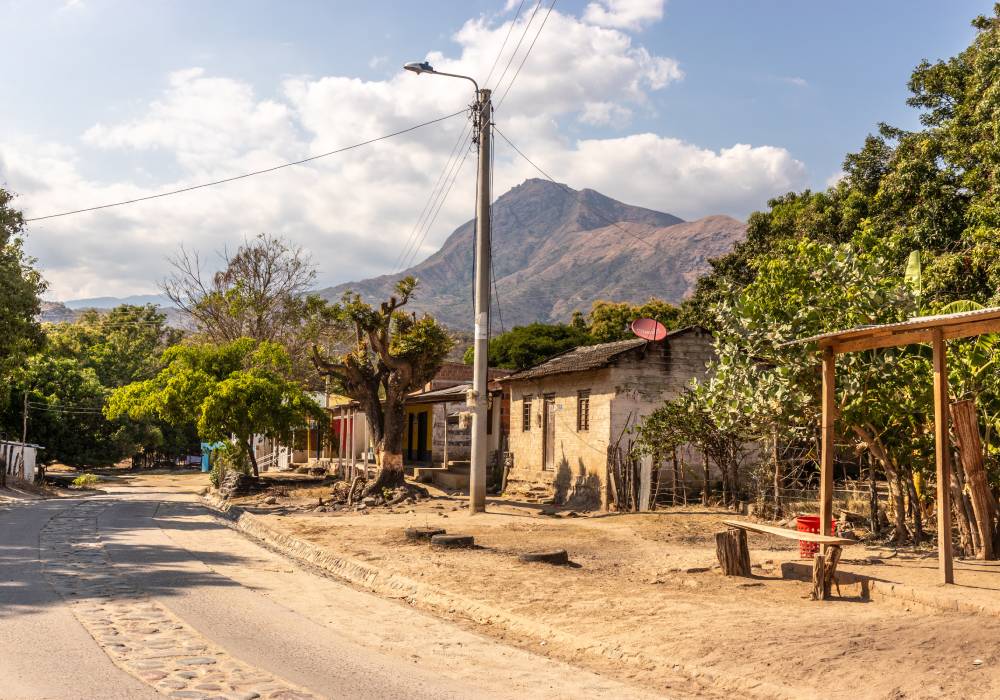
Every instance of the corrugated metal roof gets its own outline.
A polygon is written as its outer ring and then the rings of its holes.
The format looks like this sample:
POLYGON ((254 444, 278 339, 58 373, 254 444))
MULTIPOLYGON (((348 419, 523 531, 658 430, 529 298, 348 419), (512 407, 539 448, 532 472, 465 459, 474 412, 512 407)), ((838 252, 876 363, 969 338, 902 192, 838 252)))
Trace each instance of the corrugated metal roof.
MULTIPOLYGON (((503 383, 564 373, 597 369, 607 366, 621 355, 652 342, 637 338, 588 346, 580 346, 557 355, 537 365, 515 373, 507 377, 496 381, 503 383)), ((661 343, 665 343, 673 337, 695 330, 704 330, 697 326, 690 326, 669 332, 661 343)))
MULTIPOLYGON (((925 330, 941 327, 959 327, 976 322, 1000 318, 1000 307, 992 307, 973 311, 917 317, 896 323, 865 325, 843 330, 825 333, 781 343, 779 347, 816 342, 823 346, 877 336, 891 337, 903 333, 925 330)), ((959 334, 950 337, 961 337, 959 334)))

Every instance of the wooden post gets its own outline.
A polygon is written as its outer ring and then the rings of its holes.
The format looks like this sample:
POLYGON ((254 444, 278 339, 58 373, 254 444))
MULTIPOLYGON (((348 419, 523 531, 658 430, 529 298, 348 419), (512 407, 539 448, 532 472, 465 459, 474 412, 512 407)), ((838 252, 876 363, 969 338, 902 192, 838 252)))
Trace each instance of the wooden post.
POLYGON ((715 534, 717 555, 723 575, 750 577, 751 571, 746 533, 743 529, 731 528, 724 532, 720 532, 715 534))
POLYGON ((954 583, 950 494, 951 468, 950 461, 951 453, 948 423, 948 411, 949 395, 946 355, 947 351, 941 329, 936 327, 933 332, 934 407, 935 417, 935 446, 937 489, 937 518, 939 561, 939 571, 942 583, 949 584, 954 583))
POLYGON ((824 596, 825 568, 824 565, 824 555, 817 553, 814 558, 814 565, 812 577, 812 581, 813 589, 811 595, 812 600, 822 600, 824 596))
MULTIPOLYGON (((822 409, 821 442, 820 515, 820 532, 824 535, 831 535, 832 499, 834 463, 835 415, 835 355, 831 346, 823 349, 822 366, 822 390, 821 405, 822 409)), ((824 544, 823 548, 824 554, 827 548, 824 544)))
POLYGON ((842 548, 838 545, 832 545, 828 549, 823 568, 823 587, 822 596, 824 600, 830 598, 832 589, 836 584, 838 591, 838 596, 840 591, 839 586, 836 581, 836 571, 842 551, 842 548))

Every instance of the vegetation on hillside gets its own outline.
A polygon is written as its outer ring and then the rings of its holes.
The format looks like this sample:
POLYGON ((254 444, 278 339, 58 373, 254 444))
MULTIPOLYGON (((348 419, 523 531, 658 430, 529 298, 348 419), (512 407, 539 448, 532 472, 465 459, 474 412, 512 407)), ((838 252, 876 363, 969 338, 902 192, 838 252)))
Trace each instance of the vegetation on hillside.
MULTIPOLYGON (((881 123, 859 151, 845 157, 843 179, 824 192, 789 193, 768 202, 768 209, 751 215, 746 239, 728 255, 713 261, 711 274, 699 280, 694 296, 683 304, 680 322, 705 324, 717 333, 715 377, 696 389, 701 407, 710 412, 716 425, 743 432, 772 445, 773 484, 758 478, 757 498, 770 488, 775 507, 780 509, 781 467, 778 445, 815 445, 818 399, 817 357, 810 347, 780 346, 781 342, 860 325, 898 321, 909 317, 1000 304, 1000 106, 995 87, 1000 81, 1000 5, 993 16, 976 18, 977 37, 961 55, 936 63, 922 62, 911 75, 909 104, 921 111, 921 130, 906 131, 881 123)), ((930 361, 927 347, 907 347, 838 356, 838 435, 853 448, 838 453, 842 462, 861 464, 852 452, 866 457, 891 485, 896 538, 921 540, 924 519, 932 505, 928 486, 934 475, 930 361)), ((1000 344, 991 337, 950 342, 952 399, 976 398, 986 462, 995 493, 1000 484, 1000 383, 991 369, 1000 361, 1000 344)), ((989 522, 970 522, 968 510, 958 503, 959 524, 988 536, 998 531, 996 507, 989 522)), ((966 550, 975 549, 974 542, 962 540, 966 550)))

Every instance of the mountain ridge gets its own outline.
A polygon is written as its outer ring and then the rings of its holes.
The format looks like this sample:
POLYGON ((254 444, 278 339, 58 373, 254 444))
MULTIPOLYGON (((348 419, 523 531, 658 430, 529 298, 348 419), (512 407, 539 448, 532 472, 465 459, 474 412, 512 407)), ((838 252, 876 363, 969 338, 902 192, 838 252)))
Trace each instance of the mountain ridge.
MULTIPOLYGON (((695 279, 709 270, 708 260, 728 252, 745 234, 745 224, 720 214, 688 222, 670 214, 623 203, 591 189, 573 190, 567 186, 540 179, 529 179, 498 198, 493 205, 493 268, 495 292, 500 306, 493 309, 494 317, 506 327, 533 322, 566 322, 575 310, 586 312, 598 298, 638 303, 655 296, 677 304, 693 289, 695 279)), ((401 272, 328 287, 317 292, 326 299, 339 299, 345 291, 357 292, 370 303, 386 299, 392 292, 396 280, 413 274, 421 283, 409 306, 413 311, 431 313, 450 328, 471 326, 472 245, 475 221, 469 220, 457 228, 434 254, 401 272)))

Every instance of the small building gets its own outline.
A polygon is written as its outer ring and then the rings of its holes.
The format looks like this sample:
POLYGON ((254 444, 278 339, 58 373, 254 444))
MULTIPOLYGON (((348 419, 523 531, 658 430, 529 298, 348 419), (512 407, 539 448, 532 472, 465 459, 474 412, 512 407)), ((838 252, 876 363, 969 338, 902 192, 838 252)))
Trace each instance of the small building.
POLYGON ((508 448, 512 462, 505 493, 519 498, 560 503, 582 508, 608 507, 608 450, 620 440, 628 442, 628 430, 665 402, 678 396, 696 379, 706 378, 708 364, 714 357, 712 333, 696 326, 669 332, 663 341, 653 342, 637 338, 577 348, 499 380, 508 391, 511 408, 511 429, 508 448))
POLYGON ((11 477, 30 482, 34 481, 36 473, 37 452, 44 448, 37 444, 9 441, 0 441, 0 467, 5 475, 11 477))

